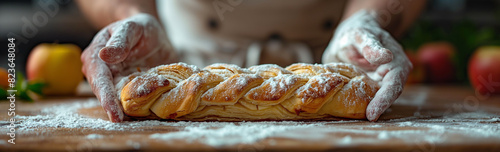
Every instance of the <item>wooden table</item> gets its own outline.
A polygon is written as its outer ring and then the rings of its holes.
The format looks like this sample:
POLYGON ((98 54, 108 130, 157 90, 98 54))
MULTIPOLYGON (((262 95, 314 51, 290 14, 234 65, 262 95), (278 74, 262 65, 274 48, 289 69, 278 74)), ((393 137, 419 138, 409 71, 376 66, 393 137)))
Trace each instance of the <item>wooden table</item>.
MULTIPOLYGON (((211 144, 205 140, 203 136, 189 137, 189 131, 186 126, 196 126, 196 123, 158 122, 168 125, 160 125, 128 127, 123 130, 107 129, 99 129, 84 127, 65 128, 60 126, 31 129, 19 129, 16 133, 16 145, 5 142, 10 138, 6 135, 9 117, 7 113, 8 102, 0 102, 0 151, 19 151, 32 150, 55 151, 96 151, 119 150, 145 150, 149 151, 166 150, 214 151, 212 150, 247 151, 283 150, 290 151, 313 150, 319 151, 332 150, 341 150, 358 151, 362 150, 393 151, 500 151, 500 96, 477 96, 469 86, 451 86, 407 86, 403 94, 393 106, 382 116, 378 122, 370 122, 359 120, 329 121, 324 122, 300 122, 298 128, 292 128, 298 123, 280 122, 270 122, 268 127, 277 126, 283 126, 285 130, 275 132, 264 136, 260 139, 249 142, 239 142, 223 145, 211 144), (152 134, 160 134, 178 133, 179 137, 171 140, 160 138, 153 138, 152 134)), ((26 116, 43 115, 42 110, 56 105, 72 103, 95 101, 95 97, 89 96, 88 92, 76 97, 54 97, 31 103, 16 101, 16 114, 26 116)), ((99 106, 80 108, 77 113, 92 120, 107 119, 105 114, 99 106)), ((219 127, 216 122, 211 122, 217 126, 206 129, 208 130, 226 126, 252 125, 257 128, 259 123, 220 123, 219 127)), ((222 135, 214 141, 227 141, 233 140, 222 135)), ((247 134, 243 129, 242 134, 248 136, 254 136, 247 134)), ((263 126, 262 130, 271 129, 263 126)), ((138 122, 127 122, 127 124, 133 124, 138 122)))

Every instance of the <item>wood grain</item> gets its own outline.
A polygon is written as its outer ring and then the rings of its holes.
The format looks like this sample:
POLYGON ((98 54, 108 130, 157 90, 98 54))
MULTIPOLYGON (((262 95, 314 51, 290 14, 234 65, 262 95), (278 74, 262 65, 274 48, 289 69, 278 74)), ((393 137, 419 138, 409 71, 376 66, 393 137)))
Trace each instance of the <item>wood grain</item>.
MULTIPOLYGON (((323 133, 321 140, 312 140, 308 138, 290 138, 283 136, 269 137, 250 144, 240 144, 218 147, 213 147, 198 141, 176 140, 167 141, 148 137, 155 133, 169 133, 181 131, 185 127, 161 126, 146 126, 123 131, 81 128, 46 128, 17 132, 16 144, 12 145, 6 142, 8 138, 5 133, 10 118, 7 114, 8 102, 4 101, 0 102, 0 140, 5 141, 0 143, 0 151, 29 151, 33 150, 46 151, 106 151, 111 150, 126 151, 135 150, 156 151, 160 150, 183 151, 216 151, 220 150, 237 151, 273 151, 278 150, 295 151, 310 150, 319 151, 334 150, 357 151, 461 151, 500 151, 500 137, 478 136, 471 136, 472 132, 445 132, 438 135, 429 128, 418 124, 442 126, 462 125, 473 122, 486 123, 500 126, 500 96, 492 96, 485 98, 477 103, 472 103, 466 100, 473 98, 479 99, 481 97, 475 95, 472 89, 466 86, 407 86, 401 97, 377 122, 358 121, 323 122, 324 126, 318 127, 317 131, 323 133), (475 111, 489 113, 498 119, 494 121, 482 121, 477 118, 440 122, 441 118, 462 113, 469 113, 475 111), (391 136, 398 132, 417 132, 408 134, 415 137, 405 137, 405 139, 415 139, 415 143, 384 136, 389 131, 391 136), (101 134, 103 138, 93 139, 86 138, 90 134, 101 134), (429 137, 435 137, 441 139, 435 142, 418 139, 425 139, 429 137), (324 131, 329 128, 335 128, 354 131, 324 131), (472 104, 478 104, 474 109, 469 108, 464 110, 464 106, 472 106, 472 104), (415 126, 407 125, 400 126, 405 123, 416 124, 415 126), (459 105, 463 108, 457 108, 452 105, 459 105)), ((88 92, 75 97, 52 97, 31 103, 16 101, 16 114, 21 115, 39 115, 41 109, 68 102, 80 102, 88 97, 88 92)), ((105 113, 100 107, 92 107, 78 110, 79 114, 89 117, 107 120, 105 113)), ((313 124, 318 122, 305 122, 305 124, 313 124)), ((480 130, 480 124, 475 127, 480 130)), ((308 131, 315 132, 314 128, 308 131)))

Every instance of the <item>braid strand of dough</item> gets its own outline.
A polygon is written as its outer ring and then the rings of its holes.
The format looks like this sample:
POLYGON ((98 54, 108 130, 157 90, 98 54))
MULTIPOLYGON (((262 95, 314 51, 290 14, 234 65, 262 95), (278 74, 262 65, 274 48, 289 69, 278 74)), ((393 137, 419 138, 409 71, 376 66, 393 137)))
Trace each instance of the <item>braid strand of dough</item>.
POLYGON ((270 64, 254 66, 247 69, 228 64, 215 64, 208 66, 203 69, 182 63, 157 66, 145 72, 137 72, 121 79, 116 86, 125 114, 131 117, 137 117, 198 121, 215 120, 221 121, 284 120, 302 120, 338 118, 366 119, 365 112, 367 106, 379 88, 378 84, 367 76, 363 71, 352 65, 343 63, 317 64, 306 64, 300 63, 291 65, 285 68, 270 64))

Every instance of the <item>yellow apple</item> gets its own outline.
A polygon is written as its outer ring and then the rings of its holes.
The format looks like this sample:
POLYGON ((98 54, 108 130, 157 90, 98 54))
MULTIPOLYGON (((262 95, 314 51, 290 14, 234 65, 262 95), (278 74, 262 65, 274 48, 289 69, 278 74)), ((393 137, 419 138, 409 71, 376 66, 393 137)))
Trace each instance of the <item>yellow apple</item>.
POLYGON ((28 80, 32 82, 37 81, 45 83, 47 85, 42 90, 45 95, 67 95, 74 94, 79 84, 83 79, 83 75, 81 71, 82 65, 80 58, 81 50, 78 46, 71 44, 40 44, 33 49, 28 58, 26 70, 28 80))

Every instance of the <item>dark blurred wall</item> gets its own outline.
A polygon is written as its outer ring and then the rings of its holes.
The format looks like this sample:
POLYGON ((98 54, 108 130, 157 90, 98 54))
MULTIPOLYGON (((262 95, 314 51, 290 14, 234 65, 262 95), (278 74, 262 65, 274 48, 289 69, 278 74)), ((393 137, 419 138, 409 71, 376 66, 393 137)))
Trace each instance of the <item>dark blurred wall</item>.
MULTIPOLYGON (((3 49, 0 52, 0 67, 6 67, 7 57, 7 38, 14 34, 25 37, 24 42, 19 42, 17 47, 16 68, 20 71, 24 71, 26 58, 33 47, 41 43, 75 43, 83 49, 87 46, 96 32, 82 15, 73 1, 69 0, 0 0, 0 45, 3 49), (30 37, 23 36, 23 28, 29 24, 33 24, 36 19, 40 21, 46 21, 46 23, 40 26, 34 25, 37 31, 30 37), (47 4, 57 4, 57 11, 54 11, 54 6, 48 8, 53 11, 47 11, 47 4), (47 17, 46 19, 40 18, 44 13, 47 17)), ((466 19, 480 25, 499 27, 500 19, 499 21, 500 12, 499 8, 500 0, 429 0, 427 6, 419 20, 423 20, 442 27, 450 26, 461 20, 466 19)))
POLYGON ((16 69, 19 71, 24 71, 27 57, 32 48, 41 43, 72 43, 77 45, 83 49, 87 46, 96 32, 82 15, 73 1, 69 0, 1 0, 0 5, 0 48, 4 48, 0 52, 0 67, 7 67, 7 38, 12 37, 21 37, 17 39, 16 64, 16 69), (31 30, 30 26, 34 27, 35 31, 31 30))
POLYGON ((419 19, 430 22, 439 26, 449 26, 449 24, 453 24, 460 21, 467 20, 475 23, 479 25, 490 26, 500 26, 500 0, 428 0, 427 6, 419 19))

